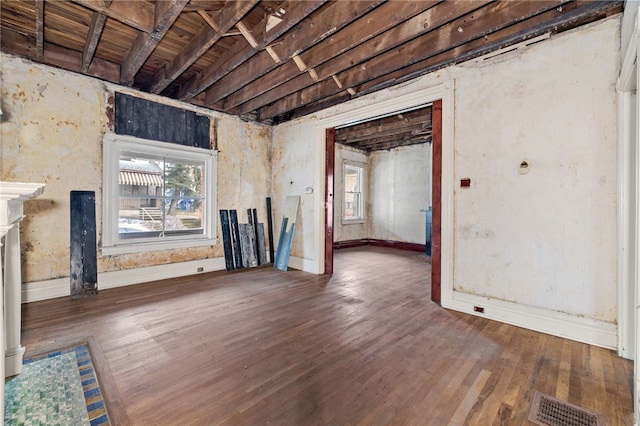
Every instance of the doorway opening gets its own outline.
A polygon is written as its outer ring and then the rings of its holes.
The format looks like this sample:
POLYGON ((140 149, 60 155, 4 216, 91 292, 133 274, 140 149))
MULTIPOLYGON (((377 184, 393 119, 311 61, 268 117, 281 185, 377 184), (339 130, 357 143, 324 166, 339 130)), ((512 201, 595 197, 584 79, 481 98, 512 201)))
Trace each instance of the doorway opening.
POLYGON ((341 248, 372 243, 424 251, 425 246, 429 245, 432 262, 432 300, 440 304, 440 266, 442 153, 442 100, 438 99, 428 104, 418 105, 372 118, 365 118, 339 126, 327 128, 325 135, 325 209, 324 274, 332 274, 334 244, 337 237, 341 248), (412 174, 419 174, 418 167, 427 168, 426 187, 422 188, 422 199, 415 200, 415 188, 408 188, 412 174), (395 204, 391 196, 410 204, 420 203, 425 205, 397 206, 410 209, 413 214, 395 210, 395 204), (418 225, 430 239, 422 238, 423 245, 415 241, 415 230, 418 225), (377 230, 365 218, 376 214, 383 226, 377 230), (381 188, 385 186, 392 188, 390 194, 373 194, 369 187, 381 188), (346 172, 361 169, 367 178, 351 176, 346 172), (384 237, 392 234, 408 241, 394 241, 384 237), (372 213, 363 212, 364 205, 371 206, 372 213), (385 199, 387 203, 371 200, 376 196, 385 199), (399 170, 397 177, 389 169, 399 170), (427 210, 432 218, 425 221, 427 210), (359 211, 359 215, 353 216, 353 211, 359 211), (371 184, 368 176, 371 167, 371 184), (392 149, 395 155, 388 156, 392 149))

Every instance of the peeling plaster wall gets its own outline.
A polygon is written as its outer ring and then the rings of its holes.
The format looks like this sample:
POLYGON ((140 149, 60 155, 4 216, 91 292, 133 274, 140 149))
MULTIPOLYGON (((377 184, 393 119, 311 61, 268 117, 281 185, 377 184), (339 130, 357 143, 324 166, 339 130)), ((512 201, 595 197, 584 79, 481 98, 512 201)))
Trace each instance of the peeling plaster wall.
MULTIPOLYGON (((285 178, 309 180, 319 171, 313 156, 315 123, 319 120, 434 85, 449 79, 455 79, 454 216, 454 285, 456 290, 613 323, 616 318, 616 158, 617 112, 615 83, 620 61, 620 16, 615 16, 553 37, 538 44, 485 61, 480 65, 476 62, 440 70, 408 82, 276 127, 273 142, 279 165, 274 171, 275 192, 285 178), (531 162, 530 173, 523 175, 518 172, 522 159, 531 162), (472 178, 471 188, 459 188, 459 182, 462 177, 472 178)), ((318 262, 324 255, 313 250, 322 234, 307 233, 304 243, 306 257, 318 262)), ((312 211, 303 211, 300 219, 310 226, 314 218, 312 211)))
POLYGON ((274 236, 276 248, 280 231, 286 196, 301 196, 291 250, 291 255, 302 259, 313 260, 317 254, 313 244, 316 238, 313 221, 314 211, 314 196, 324 191, 324 182, 314 182, 313 161, 315 157, 315 148, 312 143, 298 143, 297 141, 311 141, 315 128, 312 122, 307 122, 306 125, 293 127, 283 138, 281 133, 273 133, 273 140, 277 142, 273 145, 272 156, 272 193, 274 236), (307 188, 311 188, 312 194, 306 194, 307 188))
POLYGON ((570 33, 512 55, 466 66, 456 86, 456 163, 454 183, 465 177, 471 177, 471 188, 457 188, 455 215, 456 231, 455 290, 612 322, 616 319, 616 234, 617 172, 616 166, 617 110, 615 85, 619 61, 619 20, 609 20, 603 23, 570 33), (529 162, 529 172, 521 175, 521 161, 529 162), (461 125, 471 117, 473 125, 461 125))
POLYGON ((334 242, 365 239, 370 238, 371 208, 370 203, 371 199, 369 174, 371 169, 369 158, 367 152, 356 149, 340 144, 335 144, 334 197, 334 242), (344 212, 344 161, 362 164, 365 169, 364 184, 365 216, 366 220, 362 222, 343 223, 342 219, 344 212))
MULTIPOLYGON (((216 120, 219 153, 217 202, 219 208, 238 208, 241 220, 246 222, 246 208, 258 208, 259 220, 266 221, 265 199, 271 191, 271 128, 157 96, 146 94, 76 74, 37 64, 27 60, 0 53, 2 80, 1 94, 2 110, 0 133, 0 179, 10 181, 43 182, 47 185, 43 196, 25 203, 26 218, 22 224, 23 282, 30 282, 69 276, 69 191, 79 189, 96 191, 96 207, 99 242, 101 233, 102 193, 102 138, 108 127, 105 98, 116 90, 162 103, 197 111, 210 116, 216 120)), ((223 257, 222 246, 213 246, 110 256, 97 255, 99 272, 104 272, 193 260, 223 257)))
POLYGON ((429 143, 405 147, 401 147, 387 151, 378 151, 371 153, 370 196, 370 206, 371 227, 370 238, 376 239, 425 244, 426 238, 425 213, 420 210, 429 208, 431 178, 430 149, 429 143))

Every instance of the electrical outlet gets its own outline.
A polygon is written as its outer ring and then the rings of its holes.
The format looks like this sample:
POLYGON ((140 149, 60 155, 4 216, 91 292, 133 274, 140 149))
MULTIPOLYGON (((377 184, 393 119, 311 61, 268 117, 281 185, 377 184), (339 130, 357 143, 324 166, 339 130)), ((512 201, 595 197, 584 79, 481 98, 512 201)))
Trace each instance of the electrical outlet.
POLYGON ((484 313, 484 308, 480 306, 474 306, 474 312, 483 313, 484 313))
POLYGON ((203 272, 204 270, 204 268, 202 267, 198 267, 197 270, 197 272, 203 272))

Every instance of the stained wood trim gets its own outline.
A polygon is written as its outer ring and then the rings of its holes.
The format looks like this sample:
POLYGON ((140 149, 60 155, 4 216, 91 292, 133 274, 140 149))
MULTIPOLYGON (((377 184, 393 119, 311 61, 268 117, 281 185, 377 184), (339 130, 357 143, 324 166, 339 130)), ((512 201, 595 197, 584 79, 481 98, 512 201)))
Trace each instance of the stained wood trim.
POLYGON ((370 245, 380 247, 392 248, 410 251, 413 251, 425 253, 426 249, 426 244, 421 244, 389 240, 371 239, 358 239, 356 240, 351 240, 336 242, 333 245, 334 249, 340 249, 370 245))
POLYGON ((432 255, 431 282, 431 298, 433 302, 441 304, 441 225, 442 203, 442 104, 442 100, 436 100, 432 106, 432 121, 433 125, 432 148, 432 255))
POLYGON ((326 175, 325 188, 325 262, 325 268, 324 273, 329 275, 333 273, 333 251, 334 243, 333 239, 334 233, 334 183, 335 161, 335 128, 330 128, 326 130, 326 156, 325 171, 326 175))

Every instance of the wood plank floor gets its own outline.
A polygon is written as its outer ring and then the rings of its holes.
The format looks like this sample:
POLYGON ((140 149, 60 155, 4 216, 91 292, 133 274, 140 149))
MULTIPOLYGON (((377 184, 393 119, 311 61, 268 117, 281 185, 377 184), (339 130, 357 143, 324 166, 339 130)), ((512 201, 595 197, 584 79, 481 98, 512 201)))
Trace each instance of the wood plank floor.
POLYGON ((380 425, 526 425, 531 401, 536 390, 605 415, 608 425, 632 425, 632 363, 606 350, 460 313, 447 311, 430 302, 429 261, 419 253, 371 247, 336 250, 335 275, 329 278, 296 271, 284 272, 268 267, 244 271, 205 274, 101 291, 97 297, 74 301, 64 298, 28 304, 23 307, 23 341, 29 355, 81 341, 89 341, 110 412, 116 425, 380 425))

